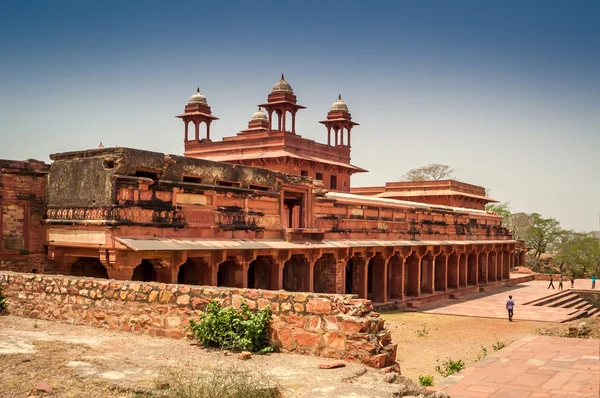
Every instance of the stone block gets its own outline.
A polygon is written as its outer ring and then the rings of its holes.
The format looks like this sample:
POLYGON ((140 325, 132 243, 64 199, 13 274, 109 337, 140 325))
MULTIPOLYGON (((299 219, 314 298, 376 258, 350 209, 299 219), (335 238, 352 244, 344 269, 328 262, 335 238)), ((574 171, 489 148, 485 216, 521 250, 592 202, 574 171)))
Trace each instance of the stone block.
POLYGON ((324 299, 309 299, 306 305, 306 312, 316 314, 331 314, 331 301, 324 299))
POLYGON ((178 305, 188 305, 190 302, 190 296, 186 294, 179 296, 176 301, 178 305))
POLYGON ((298 347, 311 348, 317 348, 321 347, 321 335, 316 333, 312 333, 299 331, 294 331, 293 338, 295 342, 298 347))

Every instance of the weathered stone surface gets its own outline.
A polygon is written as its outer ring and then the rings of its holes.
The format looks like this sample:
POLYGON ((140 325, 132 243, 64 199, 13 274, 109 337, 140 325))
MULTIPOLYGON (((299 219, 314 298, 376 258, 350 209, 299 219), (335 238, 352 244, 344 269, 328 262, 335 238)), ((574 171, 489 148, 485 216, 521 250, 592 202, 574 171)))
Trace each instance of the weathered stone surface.
POLYGON ((34 388, 35 388, 36 391, 42 391, 47 393, 50 394, 53 392, 53 388, 52 387, 49 383, 44 381, 41 381, 36 383, 34 388))
POLYGON ((383 323, 363 312, 368 300, 352 299, 348 296, 328 294, 281 292, 214 287, 204 288, 149 282, 107 281, 74 277, 48 276, 41 278, 35 275, 0 272, 0 284, 4 288, 9 307, 15 315, 73 323, 181 339, 186 332, 185 327, 191 319, 195 319, 210 301, 214 300, 224 305, 239 306, 244 299, 250 308, 271 306, 273 313, 269 335, 271 345, 281 350, 363 362, 371 366, 380 367, 392 365, 395 360, 397 346, 391 343, 388 331, 378 329, 383 323), (356 310, 357 315, 341 314, 336 304, 344 302, 350 312, 356 310))
POLYGON ((347 366, 346 365, 343 361, 337 361, 335 362, 319 364, 319 369, 333 369, 343 367, 347 366))

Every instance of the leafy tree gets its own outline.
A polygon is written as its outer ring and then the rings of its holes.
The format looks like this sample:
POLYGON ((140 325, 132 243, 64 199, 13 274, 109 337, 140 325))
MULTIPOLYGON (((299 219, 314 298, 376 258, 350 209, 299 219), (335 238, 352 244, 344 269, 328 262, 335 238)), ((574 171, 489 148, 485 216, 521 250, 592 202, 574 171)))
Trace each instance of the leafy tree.
POLYGON ((520 212, 522 213, 514 213, 509 216, 504 224, 505 227, 510 230, 514 239, 521 240, 525 241, 529 230, 533 226, 533 221, 532 217, 528 214, 520 212))
POLYGON ((548 251, 557 241, 560 230, 560 224, 555 218, 544 218, 538 213, 533 213, 530 215, 532 223, 525 236, 525 240, 527 245, 533 248, 534 252, 533 254, 534 258, 539 260, 540 256, 548 251))
POLYGON ((512 214, 509 207, 510 202, 505 202, 503 203, 493 204, 491 203, 486 205, 485 209, 486 211, 495 213, 495 214, 503 217, 503 226, 506 226, 506 223, 508 219, 511 215, 512 214))
POLYGON ((405 181, 422 181, 437 180, 452 179, 455 177, 453 176, 454 170, 450 166, 441 164, 429 164, 431 165, 423 166, 418 168, 412 169, 402 176, 401 179, 405 181))
POLYGON ((594 274, 598 275, 600 268, 600 246, 598 240, 593 233, 576 233, 572 231, 565 231, 559 238, 560 242, 558 246, 557 254, 554 259, 554 263, 558 265, 561 271, 568 273, 576 278, 587 276, 594 274))

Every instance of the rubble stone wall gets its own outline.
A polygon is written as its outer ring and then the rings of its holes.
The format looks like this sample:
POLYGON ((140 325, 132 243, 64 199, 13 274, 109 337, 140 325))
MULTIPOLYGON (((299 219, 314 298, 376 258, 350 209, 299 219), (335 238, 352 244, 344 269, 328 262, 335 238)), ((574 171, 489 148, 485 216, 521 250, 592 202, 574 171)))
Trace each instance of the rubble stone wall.
POLYGON ((324 294, 198 286, 111 280, 52 275, 41 275, 0 272, 0 282, 7 298, 9 313, 19 316, 52 320, 68 323, 94 326, 175 338, 181 338, 186 335, 185 327, 190 319, 198 317, 212 299, 226 306, 239 307, 243 299, 252 308, 261 309, 271 305, 273 312, 270 336, 270 343, 282 351, 359 361, 374 367, 384 367, 395 363, 396 345, 391 342, 390 332, 384 329, 385 321, 373 312, 370 300, 355 299, 353 295, 324 294))

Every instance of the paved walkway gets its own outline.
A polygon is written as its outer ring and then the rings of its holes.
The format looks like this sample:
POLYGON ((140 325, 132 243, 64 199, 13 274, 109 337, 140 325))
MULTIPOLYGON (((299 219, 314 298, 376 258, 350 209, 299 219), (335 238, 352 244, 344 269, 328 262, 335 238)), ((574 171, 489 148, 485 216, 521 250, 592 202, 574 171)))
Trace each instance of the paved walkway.
MULTIPOLYGON (((499 288, 487 293, 478 293, 466 296, 460 299, 452 299, 435 302, 422 308, 422 312, 438 314, 445 314, 492 318, 507 318, 507 312, 504 305, 511 294, 516 304, 514 312, 514 320, 544 321, 551 322, 563 322, 571 318, 576 309, 570 308, 559 308, 539 306, 528 306, 522 304, 560 292, 559 290, 547 289, 548 281, 531 281, 512 286, 499 288)), ((577 280, 575 284, 576 288, 588 287, 584 280, 577 280)), ((565 292, 570 284, 564 282, 565 292)), ((555 286, 558 287, 558 282, 554 282, 555 286)))
POLYGON ((550 397, 554 398, 581 397, 600 397, 600 340, 567 338, 543 336, 527 336, 473 364, 459 373, 448 377, 437 383, 436 390, 443 390, 455 398, 477 397, 484 398, 519 398, 550 397))

